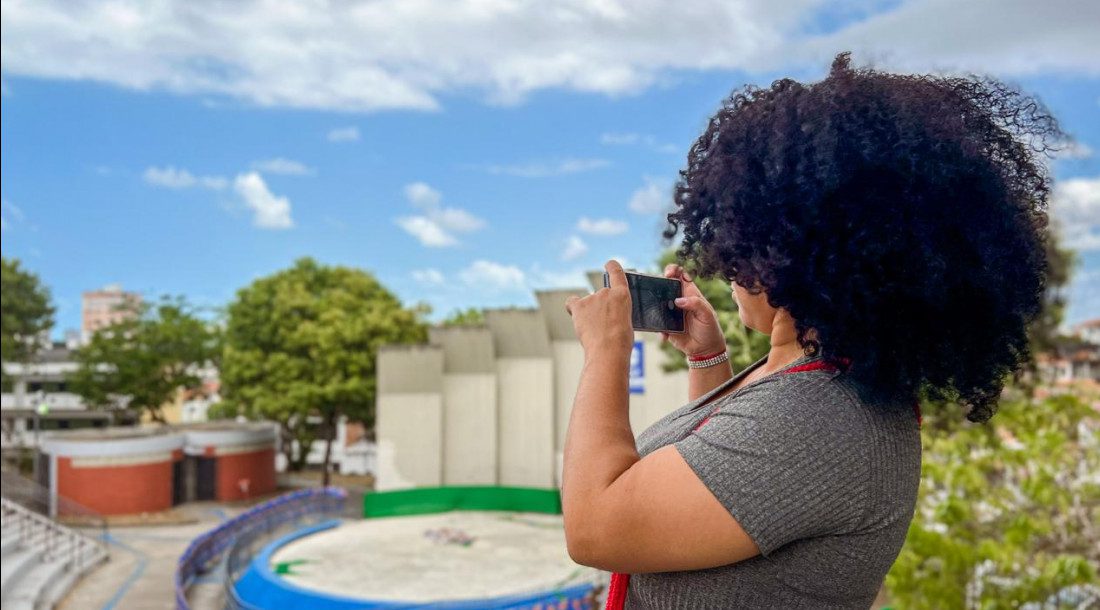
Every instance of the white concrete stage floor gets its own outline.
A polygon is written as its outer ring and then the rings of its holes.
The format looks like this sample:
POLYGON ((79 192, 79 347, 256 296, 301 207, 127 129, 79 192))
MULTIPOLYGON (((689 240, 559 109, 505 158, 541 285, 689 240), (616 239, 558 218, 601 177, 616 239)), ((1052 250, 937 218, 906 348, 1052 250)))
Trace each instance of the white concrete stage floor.
POLYGON ((283 562, 293 562, 290 573, 282 576, 290 582, 309 589, 358 598, 425 602, 505 596, 600 580, 603 575, 597 570, 576 564, 568 557, 561 515, 496 511, 455 511, 438 514, 364 519, 344 522, 341 526, 294 541, 278 550, 272 558, 272 568, 283 562), (425 532, 442 528, 460 530, 475 540, 468 546, 435 542, 425 532))

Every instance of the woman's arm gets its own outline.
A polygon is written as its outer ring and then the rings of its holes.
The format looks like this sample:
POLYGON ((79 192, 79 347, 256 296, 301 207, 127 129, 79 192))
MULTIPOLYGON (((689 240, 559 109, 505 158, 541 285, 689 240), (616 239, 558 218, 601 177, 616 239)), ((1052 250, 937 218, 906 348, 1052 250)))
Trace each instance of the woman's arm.
POLYGON ((591 532, 592 509, 598 497, 625 471, 640 459, 629 419, 629 371, 633 332, 630 320, 630 296, 624 272, 617 261, 609 261, 604 267, 609 273, 611 286, 586 297, 569 297, 566 304, 585 353, 585 358, 568 425, 564 448, 561 497, 567 544, 573 555, 587 537, 580 532, 591 532))
POLYGON ((759 553, 754 543, 673 446, 665 447, 640 460, 629 420, 629 358, 633 337, 630 319, 630 297, 622 267, 614 260, 605 265, 612 285, 586 297, 570 296, 565 304, 586 354, 565 440, 561 495, 567 550, 576 563, 613 571, 640 572, 699 569, 732 563, 759 553))
POLYGON ((730 363, 726 361, 710 367, 694 369, 688 369, 689 394, 688 399, 692 401, 705 394, 724 382, 730 379, 733 375, 730 363))
POLYGON ((640 459, 630 425, 628 397, 629 355, 612 353, 606 354, 597 353, 586 356, 569 421, 564 449, 562 481, 562 505, 568 544, 572 556, 587 537, 580 534, 591 531, 593 524, 585 522, 591 518, 599 496, 624 472, 640 459))

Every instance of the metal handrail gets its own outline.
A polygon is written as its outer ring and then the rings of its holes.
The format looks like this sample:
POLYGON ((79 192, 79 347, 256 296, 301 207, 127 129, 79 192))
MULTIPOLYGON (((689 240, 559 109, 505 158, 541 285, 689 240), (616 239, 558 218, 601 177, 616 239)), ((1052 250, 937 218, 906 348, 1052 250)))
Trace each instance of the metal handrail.
POLYGON ((328 487, 301 490, 285 494, 257 505, 196 538, 180 557, 174 577, 177 610, 188 610, 186 592, 195 577, 213 565, 228 551, 225 585, 227 608, 243 607, 237 599, 233 587, 254 548, 254 544, 287 526, 302 523, 306 520, 329 518, 342 515, 347 494, 342 488, 328 487))
POLYGON ((32 480, 10 471, 5 470, 0 473, 0 495, 6 499, 20 505, 30 511, 74 528, 98 530, 101 550, 109 557, 109 550, 106 542, 108 538, 108 520, 100 513, 64 496, 51 494, 49 490, 32 480), (63 515, 63 518, 55 518, 55 515, 63 515))
POLYGON ((82 570, 104 558, 108 554, 105 543, 93 539, 62 525, 19 504, 6 498, 0 498, 0 513, 7 526, 12 528, 17 534, 22 544, 42 550, 44 560, 67 559, 78 569, 82 570))

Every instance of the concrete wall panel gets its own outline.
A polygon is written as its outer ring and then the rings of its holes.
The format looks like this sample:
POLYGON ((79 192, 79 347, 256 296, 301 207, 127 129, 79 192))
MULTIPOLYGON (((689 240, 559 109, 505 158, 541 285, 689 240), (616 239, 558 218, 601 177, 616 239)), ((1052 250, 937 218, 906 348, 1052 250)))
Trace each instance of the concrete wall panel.
POLYGON ((549 358, 508 358, 498 360, 499 440, 500 453, 498 485, 552 488, 555 484, 554 465, 554 389, 553 360, 549 358))
POLYGON ((425 486, 438 486, 442 484, 442 395, 438 393, 397 393, 380 395, 377 402, 378 473, 375 488, 380 491, 425 486))
POLYGON ((557 340, 552 343, 555 392, 555 438, 554 444, 555 464, 555 483, 560 490, 563 465, 564 446, 576 391, 584 361, 584 352, 577 340, 557 340))
POLYGON ((423 345, 391 345, 380 348, 378 358, 378 396, 376 402, 376 424, 378 459, 376 489, 398 489, 419 486, 438 486, 442 484, 443 418, 443 351, 439 346, 423 345))
POLYGON ((443 399, 443 481, 445 485, 496 485, 498 457, 497 432, 498 409, 497 404, 497 377, 495 371, 491 373, 444 374, 443 399))

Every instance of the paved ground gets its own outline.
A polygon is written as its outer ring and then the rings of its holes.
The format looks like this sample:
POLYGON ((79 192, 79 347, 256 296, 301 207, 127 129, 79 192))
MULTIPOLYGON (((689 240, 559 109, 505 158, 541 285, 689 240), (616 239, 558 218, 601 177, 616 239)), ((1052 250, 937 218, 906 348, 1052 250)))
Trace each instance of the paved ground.
MULTIPOLYGON (((211 503, 192 503, 177 508, 195 518, 196 522, 184 525, 112 527, 109 534, 110 559, 84 577, 71 591, 59 606, 60 610, 157 610, 174 608, 173 576, 178 558, 196 536, 214 527, 223 520, 238 513, 244 509, 211 503)), ((221 608, 221 580, 218 574, 212 574, 203 578, 194 588, 193 607, 197 610, 221 608)))
POLYGON ((473 599, 544 591, 599 579, 598 571, 575 564, 567 554, 562 516, 498 511, 455 511, 439 514, 378 518, 345 522, 341 526, 294 541, 275 553, 272 563, 285 565, 288 573, 283 577, 301 587, 352 597, 425 602, 440 599, 473 599))

